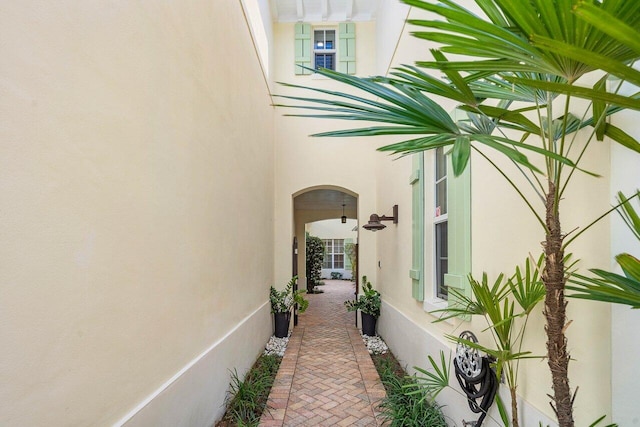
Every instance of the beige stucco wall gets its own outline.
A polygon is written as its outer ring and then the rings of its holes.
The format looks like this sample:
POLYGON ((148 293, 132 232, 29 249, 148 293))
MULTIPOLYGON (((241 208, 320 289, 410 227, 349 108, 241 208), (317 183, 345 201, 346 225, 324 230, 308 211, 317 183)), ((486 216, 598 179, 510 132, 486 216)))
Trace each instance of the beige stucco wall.
MULTIPOLYGON (((275 237, 274 246, 276 283, 283 287, 291 275, 291 243, 295 234, 301 243, 304 239, 304 223, 330 217, 301 214, 294 216, 293 197, 309 189, 323 188, 338 189, 358 198, 357 213, 360 225, 380 207, 376 205, 376 158, 385 155, 375 152, 375 141, 365 138, 310 138, 310 134, 332 129, 337 129, 345 124, 331 121, 282 116, 295 111, 281 108, 276 110, 275 157, 275 237)), ((275 81, 320 87, 336 90, 344 89, 332 81, 314 76, 294 76, 294 23, 274 24, 274 38, 275 44, 273 77, 275 81)), ((375 75, 375 23, 356 22, 356 66, 358 75, 375 75)), ((375 242, 373 233, 359 233, 361 274, 375 275, 375 242)), ((276 84, 274 94, 302 94, 276 84)), ((325 28, 338 24, 325 22, 320 24, 325 28)), ((299 272, 303 280, 304 267, 301 262, 299 272)), ((336 211, 334 218, 338 218, 342 212, 336 211)), ((276 98, 277 102, 287 102, 276 98)))
MULTIPOLYGON (((268 324, 268 310, 262 310, 273 275, 273 113, 268 92, 239 2, 219 1, 168 2, 4 2, 0 8, 0 188, 2 202, 0 212, 0 326, 0 425, 7 426, 109 425, 119 420, 197 356, 223 338, 252 313, 262 316, 260 324, 268 324)), ((234 348, 219 377, 207 379, 217 387, 216 399, 206 395, 209 419, 220 412, 229 369, 245 369, 262 348, 267 336, 234 348)))
MULTIPOLYGON (((640 352, 640 310, 634 310, 622 305, 613 305, 612 310, 612 388, 613 420, 621 426, 631 426, 640 424, 640 415, 634 390, 640 379, 640 374, 635 363, 629 363, 637 360, 637 356, 640 352)), ((628 149, 619 145, 613 145, 611 152, 612 175, 611 184, 611 203, 615 205, 617 192, 621 191, 628 196, 640 188, 640 154, 632 152, 628 149)), ((611 255, 612 259, 611 270, 621 274, 621 268, 612 260, 615 255, 626 252, 640 258, 640 243, 617 214, 611 218, 611 255)), ((624 129, 636 139, 640 138, 640 129, 636 124, 640 118, 638 111, 625 111, 614 119, 614 124, 624 129)), ((626 93, 633 93, 635 87, 629 85, 623 88, 626 93)), ((610 83, 615 87, 619 82, 614 80, 610 83)), ((639 203, 636 199, 634 205, 637 211, 639 203)))

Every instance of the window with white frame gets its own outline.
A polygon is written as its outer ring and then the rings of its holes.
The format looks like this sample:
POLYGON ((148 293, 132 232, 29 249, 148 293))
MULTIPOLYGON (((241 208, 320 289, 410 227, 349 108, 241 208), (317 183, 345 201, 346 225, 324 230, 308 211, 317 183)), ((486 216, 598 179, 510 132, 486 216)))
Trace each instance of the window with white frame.
POLYGON ((335 70, 336 40, 336 31, 332 29, 314 29, 313 49, 314 53, 314 69, 322 68, 326 68, 331 70, 335 70))
POLYGON ((344 250, 344 239, 322 239, 325 247, 325 253, 322 268, 325 269, 344 269, 344 261, 345 257, 344 250))
MULTIPOLYGON (((410 275, 412 282, 412 294, 415 299, 423 302, 425 311, 439 310, 447 307, 460 308, 464 302, 462 296, 471 297, 471 288, 468 280, 471 269, 471 169, 472 163, 470 158, 466 168, 456 177, 454 173, 449 146, 430 150, 424 162, 420 162, 421 157, 415 158, 410 180, 413 192, 413 257, 410 275), (428 180, 421 179, 424 170, 433 170, 428 180), (424 167, 427 157, 432 169, 424 167), (424 180, 423 191, 419 185, 424 180)), ((469 320, 462 315, 462 320, 469 320)), ((466 143, 462 140, 457 142, 466 143)))
POLYGON ((313 74, 313 69, 325 68, 349 74, 356 74, 356 62, 355 23, 349 22, 339 23, 337 28, 312 27, 310 23, 295 23, 295 75, 306 75, 313 74))
POLYGON ((448 299, 448 294, 444 278, 448 271, 448 222, 447 199, 447 167, 444 149, 441 147, 436 149, 435 154, 434 201, 434 217, 433 221, 435 265, 435 297, 442 299, 448 299))

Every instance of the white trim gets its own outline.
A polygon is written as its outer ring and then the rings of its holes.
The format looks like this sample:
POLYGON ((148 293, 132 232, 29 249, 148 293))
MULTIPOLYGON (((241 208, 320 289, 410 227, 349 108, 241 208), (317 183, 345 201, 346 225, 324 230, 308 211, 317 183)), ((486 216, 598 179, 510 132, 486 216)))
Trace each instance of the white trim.
MULTIPOLYGON (((447 300, 440 298, 439 293, 440 288, 438 283, 440 279, 438 276, 438 271, 441 259, 438 259, 439 249, 437 245, 437 234, 436 229, 437 225, 446 223, 448 228, 448 214, 449 210, 448 206, 449 202, 448 197, 448 187, 449 185, 447 171, 447 164, 448 158, 443 147, 441 152, 444 159, 444 173, 442 177, 438 179, 436 173, 438 160, 438 152, 437 148, 433 153, 432 162, 433 167, 432 182, 433 197, 431 206, 433 217, 431 222, 432 236, 432 255, 433 261, 431 294, 432 298, 430 300, 434 305, 435 309, 447 308, 448 304, 447 300), (445 182, 445 212, 440 214, 436 215, 438 209, 442 208, 442 206, 437 206, 438 200, 438 184, 445 182)), ((447 250, 446 258, 448 263, 449 253, 447 250)), ((443 279, 442 288, 444 288, 444 277, 443 279)), ((444 275, 448 274, 448 268, 444 275)), ((428 304, 425 300, 425 306, 428 304)))
POLYGON ((448 304, 447 300, 442 299, 438 298, 428 298, 430 299, 425 299, 423 306, 425 311, 430 312, 430 311, 444 309, 448 307, 448 304))
POLYGON ((433 219, 432 223, 433 225, 445 222, 449 221, 448 220, 448 213, 447 213, 437 216, 433 216, 433 219))
POLYGON ((212 351, 230 337, 249 321, 252 318, 265 308, 268 303, 268 300, 256 310, 246 317, 233 328, 198 356, 192 360, 173 376, 146 398, 132 410, 113 425, 115 427, 120 427, 130 421, 141 411, 155 399, 159 396, 179 379, 212 351))
POLYGON ((267 36, 262 17, 259 10, 256 10, 253 4, 250 5, 246 3, 246 0, 241 0, 241 7, 246 25, 252 40, 253 47, 261 69, 262 74, 269 96, 274 103, 274 101, 269 82, 270 68, 268 47, 269 49, 269 37, 267 36), (261 35, 264 39, 263 41, 256 33, 261 28, 261 35), (263 49, 267 49, 266 54, 263 54, 263 49), (254 21, 258 18, 260 22, 254 21))
MULTIPOLYGON (((430 298, 424 300, 423 306, 423 310, 435 318, 439 318, 445 314, 434 314, 430 311, 440 310, 448 308, 448 301, 438 298, 430 298)), ((452 325, 456 323, 453 318, 443 320, 443 322, 452 325)))
POLYGON ((306 76, 310 76, 312 80, 331 80, 330 78, 320 74, 314 72, 313 74, 306 76))

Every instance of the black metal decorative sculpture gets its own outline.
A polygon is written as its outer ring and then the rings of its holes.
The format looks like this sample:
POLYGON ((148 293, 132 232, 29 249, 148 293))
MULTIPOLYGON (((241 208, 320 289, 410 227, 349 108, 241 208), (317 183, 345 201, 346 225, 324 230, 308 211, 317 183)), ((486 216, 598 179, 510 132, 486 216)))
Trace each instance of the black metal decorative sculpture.
MULTIPOLYGON (((487 356, 481 356, 478 350, 463 343, 458 343, 456 351, 456 356, 454 359, 454 365, 456 377, 461 387, 467 396, 470 409, 475 413, 481 414, 478 420, 474 425, 480 427, 489 409, 493 403, 498 387, 498 381, 495 373, 491 367, 492 360, 487 356)), ((475 343, 479 342, 471 331, 465 331, 460 334, 460 338, 475 343)))

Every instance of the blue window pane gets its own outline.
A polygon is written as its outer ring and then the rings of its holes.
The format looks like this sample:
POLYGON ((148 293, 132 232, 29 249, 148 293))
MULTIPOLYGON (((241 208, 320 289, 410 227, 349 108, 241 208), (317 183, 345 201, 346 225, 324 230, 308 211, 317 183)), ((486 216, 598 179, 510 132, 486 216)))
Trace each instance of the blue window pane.
POLYGON ((325 68, 329 69, 334 70, 334 55, 332 54, 316 54, 315 57, 315 67, 316 69, 321 68, 325 68))

